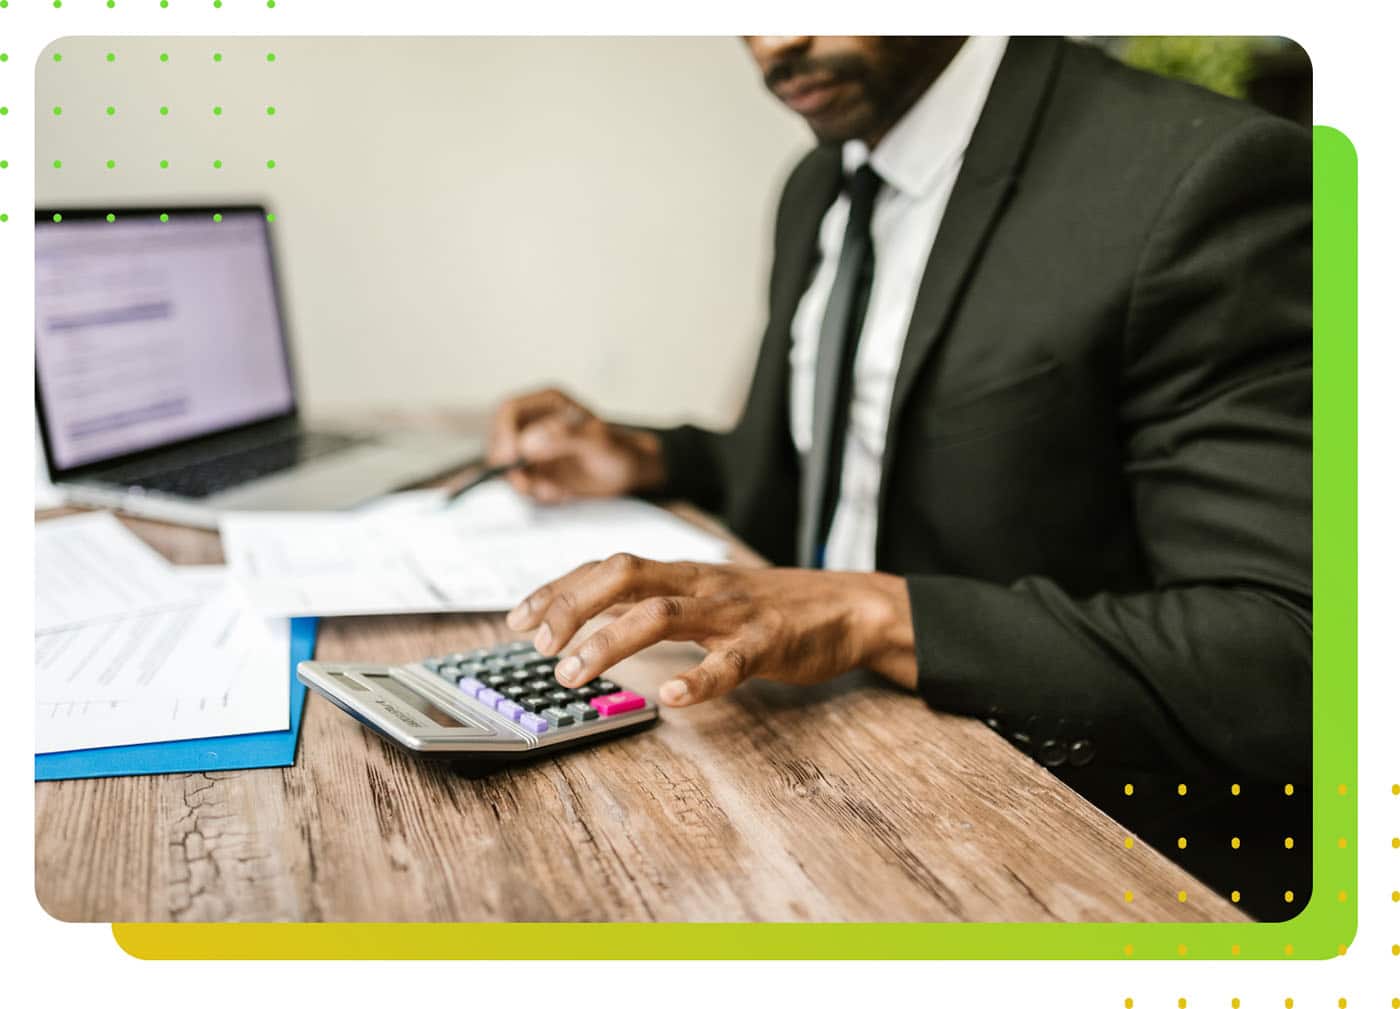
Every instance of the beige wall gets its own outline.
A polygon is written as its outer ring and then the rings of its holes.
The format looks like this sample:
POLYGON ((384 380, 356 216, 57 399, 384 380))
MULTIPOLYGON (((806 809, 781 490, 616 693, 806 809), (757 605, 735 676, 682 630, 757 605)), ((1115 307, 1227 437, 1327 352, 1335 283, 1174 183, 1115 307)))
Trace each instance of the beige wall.
POLYGON ((772 216, 781 179, 810 142, 804 128, 765 94, 741 44, 734 39, 177 39, 59 40, 39 59, 36 84, 39 204, 267 199, 278 213, 276 231, 305 402, 312 410, 392 403, 486 405, 506 390, 560 381, 616 416, 728 422, 745 391, 762 320, 772 216))

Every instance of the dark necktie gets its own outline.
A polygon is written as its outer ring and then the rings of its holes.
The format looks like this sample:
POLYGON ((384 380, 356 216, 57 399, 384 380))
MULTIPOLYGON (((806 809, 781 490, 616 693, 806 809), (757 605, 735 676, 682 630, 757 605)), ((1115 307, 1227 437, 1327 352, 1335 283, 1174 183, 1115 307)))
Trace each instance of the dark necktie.
POLYGON ((842 464, 853 384, 854 361, 874 276, 874 252, 870 229, 873 206, 882 180, 867 163, 845 181, 850 207, 835 277, 821 325, 814 379, 812 442, 804 466, 799 524, 798 563, 808 567, 821 567, 828 532, 839 495, 842 464))

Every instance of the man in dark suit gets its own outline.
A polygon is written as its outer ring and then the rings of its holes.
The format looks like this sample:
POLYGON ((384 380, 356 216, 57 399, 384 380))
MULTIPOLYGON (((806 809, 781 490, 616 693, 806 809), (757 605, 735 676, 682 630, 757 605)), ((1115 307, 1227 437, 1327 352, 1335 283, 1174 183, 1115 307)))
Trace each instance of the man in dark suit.
POLYGON ((736 533, 778 565, 765 571, 615 557, 580 569, 530 595, 508 618, 546 653, 565 652, 557 675, 572 686, 664 638, 700 642, 708 657, 660 689, 664 704, 696 704, 756 675, 809 684, 864 666, 923 696, 932 707, 982 718, 1045 766, 1262 917, 1287 916, 1282 892, 1308 893, 1311 658, 1311 145, 1305 130, 1244 104, 1123 67, 1095 50, 1056 39, 843 39, 749 38, 768 87, 810 123, 820 143, 792 171, 779 204, 766 329, 746 407, 733 431, 631 429, 606 422, 555 390, 518 397, 497 411, 492 458, 531 462, 511 480, 539 500, 630 493, 687 498, 722 515, 736 533), (588 617, 628 603, 611 626, 569 644, 588 617))

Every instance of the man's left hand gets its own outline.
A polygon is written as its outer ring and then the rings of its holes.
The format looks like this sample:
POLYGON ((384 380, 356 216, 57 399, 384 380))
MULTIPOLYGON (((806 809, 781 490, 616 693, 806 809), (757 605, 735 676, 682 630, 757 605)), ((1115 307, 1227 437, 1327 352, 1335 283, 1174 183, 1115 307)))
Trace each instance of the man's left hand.
POLYGON ((583 637, 558 663, 555 676, 564 686, 577 687, 642 649, 664 640, 699 643, 709 653, 701 663, 661 685, 660 700, 670 706, 684 706, 715 697, 756 676, 798 684, 816 684, 858 667, 872 669, 911 689, 916 681, 912 621, 905 582, 893 575, 690 563, 662 563, 620 553, 603 561, 586 564, 535 591, 507 615, 507 624, 518 633, 536 628, 535 647, 544 655, 560 654, 589 619, 615 607, 620 613, 615 620, 583 637))

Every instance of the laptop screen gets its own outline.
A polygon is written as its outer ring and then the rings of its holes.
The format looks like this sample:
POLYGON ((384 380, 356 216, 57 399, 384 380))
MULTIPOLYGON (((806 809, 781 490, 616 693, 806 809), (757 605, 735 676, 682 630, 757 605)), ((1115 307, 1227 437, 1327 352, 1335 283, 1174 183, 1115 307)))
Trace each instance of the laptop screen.
POLYGON ((40 404, 54 469, 65 470, 290 413, 295 402, 281 328, 265 221, 259 209, 226 212, 217 223, 211 213, 170 214, 166 223, 153 214, 67 218, 58 223, 41 219, 36 226, 36 370, 40 404))

